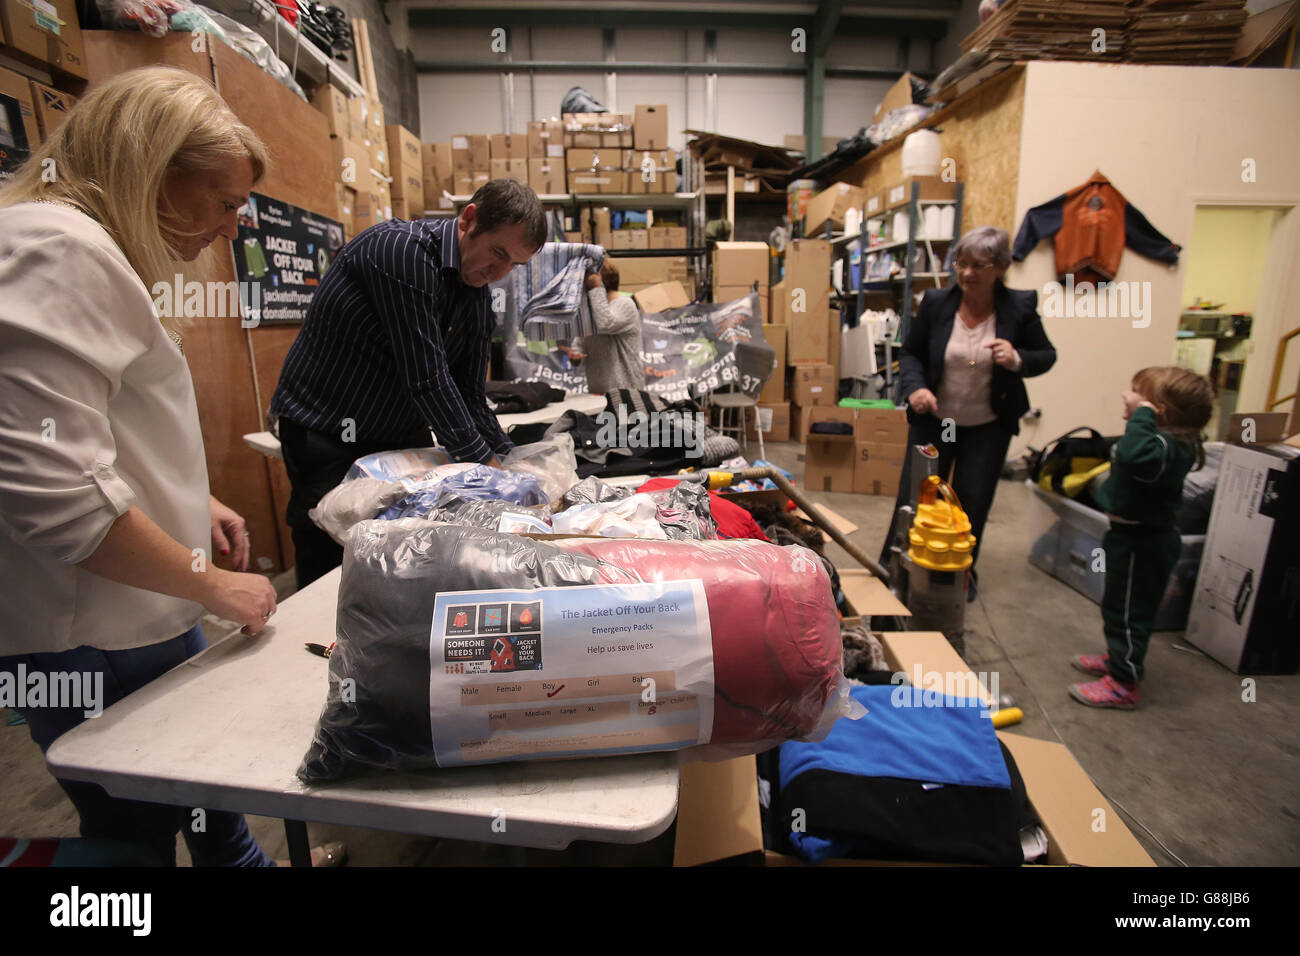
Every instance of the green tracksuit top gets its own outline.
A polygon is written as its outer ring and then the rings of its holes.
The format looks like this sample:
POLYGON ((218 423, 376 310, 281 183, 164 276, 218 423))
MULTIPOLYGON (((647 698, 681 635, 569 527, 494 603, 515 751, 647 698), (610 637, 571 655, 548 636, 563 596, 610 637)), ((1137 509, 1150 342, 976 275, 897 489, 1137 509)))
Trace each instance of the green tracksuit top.
POLYGON ((1186 443, 1157 428, 1154 410, 1140 406, 1131 414, 1124 436, 1112 447, 1110 475, 1096 494, 1097 503, 1108 513, 1152 527, 1173 528, 1185 477, 1195 462, 1195 453, 1186 443))

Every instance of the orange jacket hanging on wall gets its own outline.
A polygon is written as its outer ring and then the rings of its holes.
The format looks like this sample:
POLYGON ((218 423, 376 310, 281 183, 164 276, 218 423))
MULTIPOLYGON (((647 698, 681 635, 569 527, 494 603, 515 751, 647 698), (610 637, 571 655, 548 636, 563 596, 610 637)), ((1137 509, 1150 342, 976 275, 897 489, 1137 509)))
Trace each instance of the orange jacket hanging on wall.
POLYGON ((1160 233, 1098 170, 1086 183, 1028 211, 1017 235, 1012 254, 1014 260, 1023 261, 1041 239, 1055 236, 1056 271, 1060 278, 1073 273, 1075 283, 1114 280, 1125 246, 1156 260, 1176 265, 1181 247, 1160 233))

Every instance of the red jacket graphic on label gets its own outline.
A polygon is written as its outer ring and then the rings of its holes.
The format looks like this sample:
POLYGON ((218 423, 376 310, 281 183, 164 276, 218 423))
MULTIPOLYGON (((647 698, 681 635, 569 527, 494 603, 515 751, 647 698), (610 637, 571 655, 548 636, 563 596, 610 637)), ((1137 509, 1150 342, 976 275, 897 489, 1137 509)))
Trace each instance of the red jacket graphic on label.
POLYGON ((452 626, 456 628, 464 628, 468 626, 467 612, 462 611, 456 613, 453 620, 452 626))
POLYGON ((515 657, 513 643, 503 638, 497 638, 492 645, 490 655, 492 671, 513 671, 515 667, 515 657))

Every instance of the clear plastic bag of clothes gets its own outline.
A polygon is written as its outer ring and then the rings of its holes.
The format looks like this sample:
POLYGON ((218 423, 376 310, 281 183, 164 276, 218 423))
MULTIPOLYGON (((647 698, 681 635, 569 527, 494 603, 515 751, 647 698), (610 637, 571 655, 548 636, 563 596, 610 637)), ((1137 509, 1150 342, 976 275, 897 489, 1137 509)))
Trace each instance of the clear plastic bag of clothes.
POLYGON ((609 537, 643 537, 651 539, 681 539, 704 540, 718 538, 717 525, 712 516, 709 495, 701 483, 681 482, 673 487, 650 492, 637 493, 630 488, 610 485, 592 476, 570 488, 561 501, 563 509, 552 518, 556 533, 593 534, 609 537))
POLYGON ((301 87, 294 78, 293 71, 275 52, 267 40, 247 26, 210 8, 192 4, 171 16, 171 30, 181 32, 205 32, 215 36, 240 53, 305 101, 307 97, 301 87))
POLYGON ((360 521, 378 518, 414 494, 426 493, 436 499, 443 481, 478 466, 468 463, 433 464, 447 457, 440 449, 409 449, 366 456, 354 462, 342 482, 325 494, 308 514, 314 523, 342 545, 351 527, 360 521))
POLYGON ((543 504, 549 500, 541 489, 539 480, 535 475, 498 469, 484 465, 472 465, 457 473, 426 481, 378 515, 385 520, 413 517, 426 517, 437 508, 439 497, 448 491, 464 499, 484 501, 500 501, 529 506, 543 504))
POLYGON ((699 542, 577 538, 545 541, 443 523, 407 519, 362 522, 353 529, 345 550, 326 703, 298 775, 306 783, 335 779, 369 768, 412 770, 523 760, 681 750, 683 760, 756 752, 784 739, 820 739, 841 716, 856 716, 843 672, 840 628, 825 572, 811 552, 751 540, 699 542))
POLYGON ((533 474, 539 479, 542 490, 550 501, 559 501, 566 491, 580 481, 575 469, 577 465, 572 437, 566 433, 549 437, 539 442, 515 447, 502 461, 503 467, 509 471, 533 474))

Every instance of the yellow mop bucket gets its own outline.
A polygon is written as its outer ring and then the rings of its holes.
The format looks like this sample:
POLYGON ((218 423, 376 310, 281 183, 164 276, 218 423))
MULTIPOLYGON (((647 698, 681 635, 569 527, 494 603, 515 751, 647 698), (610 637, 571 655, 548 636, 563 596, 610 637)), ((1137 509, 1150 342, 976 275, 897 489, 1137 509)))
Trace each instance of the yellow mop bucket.
POLYGON ((918 506, 909 535, 909 558, 921 567, 939 571, 960 571, 970 567, 975 540, 971 532, 971 523, 949 483, 932 474, 918 488, 918 506))

